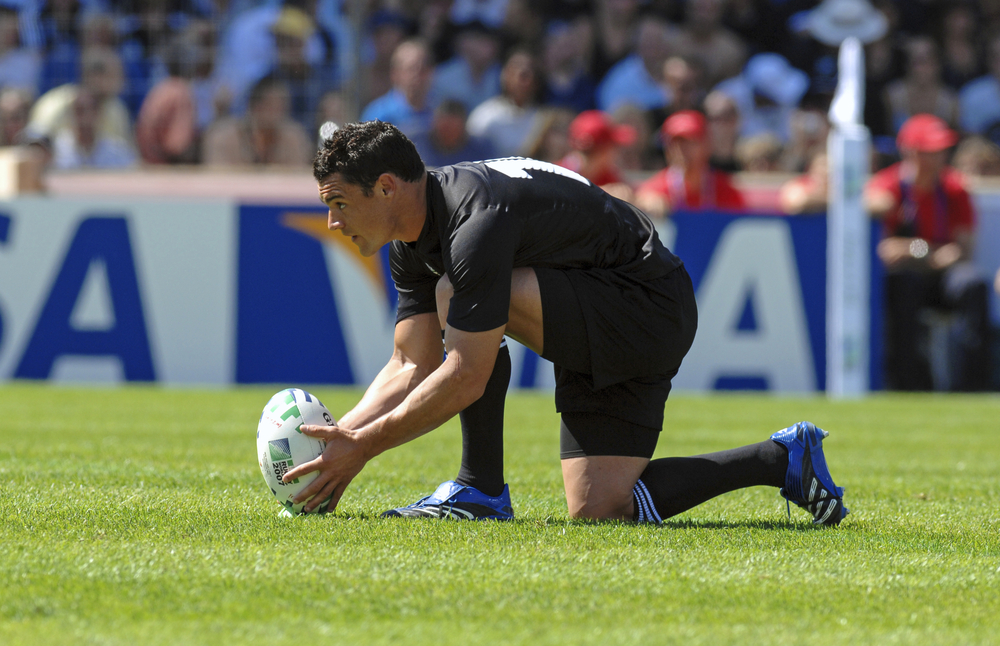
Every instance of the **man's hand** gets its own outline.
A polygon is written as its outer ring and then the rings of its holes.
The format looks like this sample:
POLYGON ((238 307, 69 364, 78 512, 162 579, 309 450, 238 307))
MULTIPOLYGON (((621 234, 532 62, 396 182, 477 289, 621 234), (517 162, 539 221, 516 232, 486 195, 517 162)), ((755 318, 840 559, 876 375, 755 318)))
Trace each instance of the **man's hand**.
POLYGON ((311 437, 324 440, 327 444, 323 454, 316 459, 298 466, 288 471, 283 477, 283 482, 288 482, 312 472, 318 472, 317 477, 295 497, 294 502, 298 503, 313 497, 302 510, 307 513, 312 511, 326 498, 332 496, 328 510, 334 510, 348 485, 363 468, 369 459, 366 454, 364 441, 358 432, 333 426, 303 425, 300 431, 311 437))

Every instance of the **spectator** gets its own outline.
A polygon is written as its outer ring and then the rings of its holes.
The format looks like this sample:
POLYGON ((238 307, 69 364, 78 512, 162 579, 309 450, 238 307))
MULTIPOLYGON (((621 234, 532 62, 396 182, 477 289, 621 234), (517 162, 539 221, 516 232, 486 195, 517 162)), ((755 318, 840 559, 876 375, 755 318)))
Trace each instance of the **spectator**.
POLYGON ((604 79, 613 66, 625 59, 634 49, 637 38, 636 32, 639 21, 641 0, 595 0, 593 15, 594 39, 594 50, 591 71, 595 79, 604 79))
POLYGON ((84 52, 81 62, 81 81, 79 85, 70 83, 52 89, 37 100, 31 112, 30 126, 34 132, 51 137, 60 130, 70 126, 72 118, 72 105, 77 93, 82 89, 89 91, 98 101, 99 106, 98 136, 131 143, 133 135, 131 121, 127 107, 120 97, 124 82, 122 65, 119 56, 110 48, 96 47, 84 52))
POLYGON ((1000 146, 986 138, 980 136, 972 135, 962 139, 955 152, 953 159, 953 165, 963 176, 976 178, 987 177, 1000 177, 1000 146))
POLYGON ((79 30, 79 19, 83 11, 80 0, 45 0, 39 4, 41 8, 38 20, 41 35, 43 56, 42 71, 39 92, 43 94, 55 88, 68 84, 78 84, 80 80, 82 49, 79 30))
MULTIPOLYGON (((303 65, 311 69, 311 78, 336 79, 337 65, 329 61, 334 56, 330 51, 329 34, 320 31, 310 15, 290 2, 287 7, 278 2, 267 2, 238 13, 221 34, 216 67, 232 93, 234 113, 239 114, 246 110, 248 93, 257 81, 273 73, 288 80, 293 101, 298 101, 299 90, 292 87, 305 71, 300 69, 295 77, 287 73, 290 67, 303 65), (279 43, 284 35, 287 39, 279 43), (300 39, 306 42, 299 44, 300 39)), ((324 86, 310 96, 318 97, 323 92, 324 86)))
POLYGON ((910 38, 906 44, 907 64, 905 76, 889 84, 885 91, 885 102, 890 114, 890 128, 892 132, 897 132, 904 122, 915 114, 934 114, 950 125, 958 125, 959 106, 956 94, 943 83, 941 75, 941 68, 937 46, 931 38, 923 36, 910 38))
POLYGON ((662 82, 663 65, 672 50, 672 42, 676 37, 675 30, 662 18, 650 14, 643 17, 638 26, 635 49, 633 53, 612 67, 600 83, 597 92, 597 105, 603 112, 614 112, 622 103, 630 103, 647 110, 665 107, 671 100, 662 82))
POLYGON ((444 99, 435 110, 430 130, 424 133, 419 133, 411 139, 415 145, 425 165, 429 167, 440 167, 466 161, 477 161, 496 157, 489 140, 470 136, 466 128, 467 114, 464 104, 457 99, 444 99))
POLYGON ((313 132, 318 132, 324 123, 331 122, 338 125, 347 123, 354 120, 350 116, 350 107, 347 98, 342 92, 332 90, 325 93, 320 99, 317 109, 313 126, 313 132))
POLYGON ((162 0, 146 2, 137 8, 123 9, 129 13, 116 15, 104 12, 87 12, 83 15, 80 36, 82 52, 97 47, 113 49, 122 61, 124 83, 121 96, 129 110, 130 118, 136 118, 142 102, 156 79, 161 78, 166 74, 165 63, 160 57, 168 47, 173 34, 168 22, 167 2, 162 0))
POLYGON ((895 390, 930 390, 934 385, 927 350, 927 326, 922 314, 928 310, 948 310, 960 319, 963 331, 955 357, 958 367, 951 375, 951 385, 957 390, 980 390, 987 386, 989 378, 987 288, 969 261, 976 224, 971 200, 960 175, 946 164, 948 150, 959 138, 938 116, 921 114, 908 119, 900 129, 897 144, 903 160, 879 172, 871 179, 865 191, 865 202, 870 212, 884 221, 884 236, 878 245, 878 254, 886 269, 885 292, 886 346, 886 386, 895 390))
POLYGON ((789 141, 791 134, 791 116, 804 95, 809 83, 808 76, 802 71, 792 67, 784 57, 775 53, 762 53, 751 57, 741 75, 725 80, 715 88, 732 98, 738 106, 741 119, 740 136, 748 137, 767 132, 775 135, 783 144, 789 141))
POLYGON ((767 173, 779 170, 779 164, 783 151, 782 143, 771 133, 764 132, 748 137, 741 138, 737 143, 736 156, 742 171, 754 173, 767 173))
POLYGON ((736 147, 741 127, 739 109, 734 99, 725 93, 718 91, 713 91, 707 95, 704 101, 704 107, 708 123, 708 128, 710 147, 710 165, 714 168, 723 172, 732 173, 740 171, 740 165, 736 157, 736 147))
POLYGON ((474 21, 462 25, 455 39, 456 56, 436 67, 431 88, 432 103, 436 104, 445 99, 457 99, 464 104, 466 111, 470 111, 486 100, 500 93, 500 73, 501 65, 499 61, 500 45, 498 35, 481 22, 474 21))
POLYGON ((865 46, 865 92, 864 123, 871 131, 874 147, 882 153, 890 153, 895 155, 895 131, 890 129, 889 110, 885 102, 885 89, 889 84, 902 75, 904 67, 904 57, 895 37, 889 32, 886 36, 865 46))
POLYGON ((469 116, 468 127, 470 134, 488 139, 500 157, 524 154, 538 119, 539 109, 536 102, 539 83, 537 60, 527 50, 517 49, 508 58, 501 72, 501 94, 480 104, 469 116))
POLYGON ((987 47, 987 64, 988 74, 970 82, 961 89, 960 96, 961 127, 966 133, 989 135, 996 125, 1000 123, 1000 34, 997 34, 989 40, 987 47))
POLYGON ((571 22, 558 20, 550 22, 544 39, 542 60, 545 74, 544 104, 551 106, 565 107, 577 112, 593 109, 595 105, 596 82, 588 71, 588 50, 591 38, 591 24, 587 18, 578 18, 571 22))
POLYGON ((697 59, 680 56, 672 56, 665 61, 663 68, 663 80, 669 91, 672 100, 668 109, 672 112, 697 109, 703 102, 706 87, 704 71, 697 59))
MULTIPOLYGON (((359 77, 362 105, 367 105, 376 99, 390 92, 393 87, 391 76, 393 55, 397 49, 407 38, 412 28, 411 23, 403 13, 384 10, 379 10, 372 14, 368 22, 369 44, 368 42, 369 59, 362 62, 359 77)), ((433 15, 429 11, 426 15, 433 15)))
POLYGON ((807 172, 785 182, 779 190, 779 203, 783 212, 789 215, 823 213, 827 210, 829 183, 827 157, 825 152, 817 152, 810 162, 807 172))
POLYGON ((727 0, 688 0, 685 21, 676 43, 677 51, 686 56, 700 61, 708 85, 713 86, 725 79, 739 74, 747 58, 747 47, 738 36, 722 25, 722 19, 727 0))
POLYGON ((391 77, 393 89, 370 103, 361 114, 361 121, 378 120, 392 123, 409 136, 429 129, 432 117, 432 108, 429 103, 429 93, 433 77, 433 69, 429 49, 423 41, 409 40, 401 44, 393 54, 391 65, 391 77))
POLYGON ((16 145, 21 143, 23 133, 28 123, 28 119, 32 103, 32 97, 26 90, 14 87, 0 90, 0 147, 16 145))
POLYGON ((530 44, 533 48, 538 46, 544 39, 546 23, 541 3, 534 0, 509 0, 501 33, 505 42, 516 44, 530 44))
POLYGON ((72 118, 70 127, 60 130, 53 139, 53 151, 52 166, 56 169, 65 170, 86 168, 105 169, 125 168, 134 165, 136 161, 135 153, 127 141, 101 133, 99 128, 100 108, 100 98, 84 86, 74 96, 72 104, 72 118))
POLYGON ((290 115, 305 128, 312 127, 320 97, 334 85, 336 67, 332 65, 328 67, 321 61, 311 61, 307 48, 310 40, 318 33, 316 22, 305 12, 293 6, 284 6, 271 26, 274 43, 274 60, 267 73, 285 82, 290 92, 290 115))
POLYGON ((791 138, 781 155, 777 169, 788 172, 803 173, 816 155, 826 150, 829 125, 827 118, 828 104, 819 97, 812 97, 813 101, 807 96, 800 108, 792 114, 790 127, 791 138))
POLYGON ((945 83, 952 89, 957 92, 968 82, 980 76, 982 72, 981 61, 981 51, 982 39, 980 35, 976 12, 973 6, 967 3, 957 2, 944 8, 942 26, 942 76, 945 83))
POLYGON ((707 126, 705 116, 695 111, 681 111, 668 118, 662 128, 662 136, 666 143, 666 154, 668 166, 654 175, 639 186, 636 192, 636 205, 653 217, 663 218, 678 210, 730 209, 737 210, 745 208, 745 202, 742 195, 732 184, 728 174, 711 168, 709 164, 710 151, 707 136, 707 126))
POLYGON ((37 96, 42 62, 41 55, 37 49, 26 46, 21 42, 18 11, 10 6, 0 5, 0 88, 17 88, 25 90, 33 96, 37 96))
POLYGON ((631 202, 633 198, 633 191, 630 185, 623 179, 618 170, 619 164, 620 147, 634 143, 637 132, 629 126, 617 124, 606 114, 596 109, 580 113, 571 123, 569 129, 569 141, 572 151, 559 161, 559 165, 577 173, 615 197, 631 202))
POLYGON ((662 124, 670 114, 683 110, 697 110, 701 108, 704 100, 705 88, 703 81, 703 71, 695 58, 675 55, 668 58, 663 65, 662 78, 665 89, 666 95, 670 97, 670 103, 660 108, 656 108, 650 111, 650 119, 652 123, 662 124))
POLYGON ((311 163, 315 149, 314 143, 301 125, 290 117, 290 95, 285 83, 272 77, 265 77, 255 85, 250 94, 247 114, 240 118, 224 118, 212 124, 205 134, 203 152, 204 163, 208 165, 263 165, 268 164, 306 167, 311 163))
POLYGON ((151 164, 182 163, 195 163, 200 160, 200 137, 214 118, 223 116, 225 111, 216 112, 218 97, 224 90, 212 77, 212 55, 211 44, 214 31, 209 21, 193 20, 175 39, 166 57, 170 75, 156 85, 145 98, 136 123, 136 141, 142 161, 151 164))
POLYGON ((565 108, 541 108, 525 148, 525 157, 555 163, 567 155, 571 150, 569 143, 569 126, 575 116, 573 112, 565 108))
POLYGON ((614 121, 620 124, 630 126, 636 133, 635 140, 630 144, 619 146, 619 168, 623 171, 653 171, 661 169, 664 164, 664 157, 661 143, 653 123, 660 125, 662 121, 652 121, 648 113, 631 104, 624 104, 611 115, 614 121))
POLYGON ((451 21, 460 25, 475 21, 479 21, 493 29, 498 29, 503 25, 506 15, 509 0, 454 0, 450 14, 451 21))

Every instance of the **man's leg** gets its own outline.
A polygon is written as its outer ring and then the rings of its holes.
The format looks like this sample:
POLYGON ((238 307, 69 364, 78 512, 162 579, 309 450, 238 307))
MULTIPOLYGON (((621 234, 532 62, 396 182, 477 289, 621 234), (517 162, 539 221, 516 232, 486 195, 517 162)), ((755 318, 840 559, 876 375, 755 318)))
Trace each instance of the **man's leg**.
POLYGON ((617 519, 657 522, 687 510, 723 493, 746 487, 762 485, 780 487, 785 485, 789 453, 782 444, 771 440, 735 449, 700 456, 649 459, 655 448, 659 431, 595 413, 564 413, 561 436, 562 470, 570 515, 576 518, 617 519))
MULTIPOLYGON (((473 487, 491 497, 501 496, 505 483, 503 472, 503 429, 505 400, 511 373, 511 363, 509 351, 505 340, 500 346, 493 370, 483 395, 459 414, 462 432, 462 452, 461 465, 455 481, 460 485, 473 487)), ((439 321, 443 330, 446 324, 450 300, 453 294, 453 287, 445 275, 439 282, 436 291, 439 321)))

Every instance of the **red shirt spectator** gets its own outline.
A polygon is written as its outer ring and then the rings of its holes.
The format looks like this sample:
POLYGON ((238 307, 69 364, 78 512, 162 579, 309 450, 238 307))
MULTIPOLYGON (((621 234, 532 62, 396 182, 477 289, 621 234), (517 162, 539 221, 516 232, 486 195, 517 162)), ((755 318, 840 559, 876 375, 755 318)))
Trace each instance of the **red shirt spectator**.
POLYGON ((683 174, 679 170, 669 167, 660 171, 640 185, 638 191, 651 191, 663 195, 674 210, 683 209, 709 209, 714 208, 728 210, 744 209, 746 204, 741 192, 734 187, 728 174, 714 169, 709 168, 700 185, 694 185, 684 182, 683 174))
POLYGON ((590 110, 580 113, 569 125, 569 144, 574 150, 557 162, 560 166, 576 172, 614 196, 632 202, 632 189, 618 171, 620 147, 634 143, 637 132, 629 125, 617 124, 604 112, 597 110, 590 110))
POLYGON ((679 209, 695 210, 708 209, 739 210, 746 207, 744 197, 733 185, 728 174, 709 167, 710 151, 707 136, 706 119, 700 112, 685 110, 674 114, 663 123, 662 132, 666 144, 667 168, 657 173, 639 186, 636 192, 638 206, 654 217, 663 217, 679 209))
POLYGON ((886 235, 923 238, 933 244, 943 244, 955 240, 958 232, 975 230, 975 219, 969 194, 965 188, 962 176, 954 168, 946 167, 941 170, 937 184, 933 189, 917 187, 911 179, 903 178, 901 172, 903 163, 897 163, 875 174, 870 181, 869 188, 883 190, 893 196, 896 206, 885 213, 884 220, 886 235))

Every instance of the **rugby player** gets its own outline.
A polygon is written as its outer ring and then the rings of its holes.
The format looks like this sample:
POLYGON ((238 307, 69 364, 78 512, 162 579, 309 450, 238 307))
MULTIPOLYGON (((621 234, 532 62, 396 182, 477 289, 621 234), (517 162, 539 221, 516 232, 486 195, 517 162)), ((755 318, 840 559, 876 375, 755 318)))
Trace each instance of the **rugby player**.
POLYGON ((286 473, 286 482, 317 470, 317 478, 296 497, 309 511, 330 496, 333 510, 350 482, 374 456, 433 430, 457 414, 463 430, 462 462, 457 476, 417 503, 385 512, 384 516, 503 520, 514 517, 510 494, 503 476, 503 413, 511 366, 505 334, 555 364, 555 405, 561 416, 561 464, 569 513, 572 517, 658 522, 725 492, 754 485, 781 487, 782 496, 811 512, 815 523, 835 526, 844 516, 843 491, 832 482, 821 447, 825 432, 805 421, 778 432, 763 442, 707 455, 651 460, 663 422, 664 406, 674 377, 698 327, 694 290, 681 260, 662 245, 648 216, 626 202, 616 199, 573 172, 548 163, 516 157, 460 164, 427 171, 412 143, 393 124, 371 121, 346 125, 326 139, 313 164, 321 201, 329 207, 329 228, 347 234, 365 257, 389 243, 392 276, 399 295, 393 354, 358 404, 333 427, 303 426, 304 433, 328 442, 323 455, 286 473))

